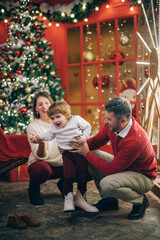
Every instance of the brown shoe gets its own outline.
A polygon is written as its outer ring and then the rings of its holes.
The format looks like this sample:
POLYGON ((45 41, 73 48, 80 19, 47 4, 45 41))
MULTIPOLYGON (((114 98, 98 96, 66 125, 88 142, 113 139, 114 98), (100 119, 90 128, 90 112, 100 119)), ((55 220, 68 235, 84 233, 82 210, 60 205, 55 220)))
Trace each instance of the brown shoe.
POLYGON ((32 218, 32 217, 29 213, 25 212, 24 213, 20 213, 19 215, 22 220, 30 226, 36 227, 40 226, 40 221, 37 220, 32 218))
POLYGON ((7 226, 11 226, 19 229, 25 229, 27 226, 26 222, 23 221, 18 215, 19 214, 8 214, 7 225, 7 226))

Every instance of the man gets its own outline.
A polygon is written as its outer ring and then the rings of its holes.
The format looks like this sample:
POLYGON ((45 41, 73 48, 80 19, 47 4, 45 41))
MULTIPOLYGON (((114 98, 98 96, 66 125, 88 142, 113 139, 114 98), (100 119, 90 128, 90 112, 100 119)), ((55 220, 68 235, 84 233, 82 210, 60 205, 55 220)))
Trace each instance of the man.
POLYGON ((105 107, 105 123, 102 129, 94 136, 88 139, 82 147, 77 144, 72 144, 72 147, 77 148, 74 151, 84 155, 90 165, 91 172, 97 186, 103 198, 95 206, 101 210, 106 206, 105 205, 109 204, 109 208, 118 209, 118 199, 128 202, 133 204, 133 208, 127 218, 131 220, 142 218, 144 215, 149 203, 145 193, 151 190, 154 184, 154 181, 157 175, 157 163, 152 146, 150 142, 147 134, 134 118, 131 115, 131 106, 128 100, 124 98, 117 97, 107 103, 105 107), (105 145, 109 141, 111 142, 114 156, 110 154, 99 151, 93 151, 105 145), (111 202, 113 199, 113 207, 111 202))

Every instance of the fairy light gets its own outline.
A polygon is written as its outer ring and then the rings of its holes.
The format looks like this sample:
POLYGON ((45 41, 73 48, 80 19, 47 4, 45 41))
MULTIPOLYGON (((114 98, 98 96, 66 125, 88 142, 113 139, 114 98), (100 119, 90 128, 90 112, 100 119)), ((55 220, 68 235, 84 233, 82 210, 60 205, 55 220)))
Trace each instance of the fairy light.
POLYGON ((137 3, 140 4, 143 2, 140 0, 138 0, 137 3))
MULTIPOLYGON (((154 49, 155 47, 154 40, 153 39, 151 31, 148 20, 145 9, 144 10, 144 6, 142 3, 142 7, 144 14, 145 18, 149 32, 152 42, 154 49)), ((159 6, 160 6, 160 5, 159 4, 159 6)))
POLYGON ((86 3, 83 3, 82 6, 82 10, 85 10, 86 8, 86 3))
POLYGON ((86 18, 83 20, 86 22, 88 22, 88 19, 86 18))
POLYGON ((1 12, 4 13, 6 11, 3 9, 1 9, 1 12))
POLYGON ((70 18, 74 18, 75 16, 75 14, 73 12, 70 16, 72 17, 70 18))
POLYGON ((109 8, 109 4, 106 4, 106 8, 109 8))
POLYGON ((62 11, 61 16, 64 17, 65 15, 64 11, 63 13, 62 11))
POLYGON ((77 19, 74 19, 73 22, 76 23, 77 23, 77 19))
POLYGON ((125 1, 126 0, 122 0, 120 1, 124 3, 125 1))
POLYGON ((50 22, 49 21, 48 26, 52 26, 52 23, 50 22))
POLYGON ((97 7, 99 6, 95 7, 95 11, 99 11, 99 7, 97 7))
POLYGON ((147 84, 149 82, 150 78, 149 77, 146 81, 137 93, 138 96, 147 84))
POLYGON ((137 32, 137 34, 146 47, 147 48, 150 53, 151 51, 151 50, 147 44, 144 40, 139 32, 137 32))
POLYGON ((59 27, 61 25, 58 23, 56 23, 56 27, 59 27))
POLYGON ((44 15, 43 20, 46 20, 46 17, 44 15))
POLYGON ((133 11, 134 9, 132 5, 130 5, 130 11, 133 11))
POLYGON ((4 22, 7 23, 9 21, 6 19, 4 19, 4 22))

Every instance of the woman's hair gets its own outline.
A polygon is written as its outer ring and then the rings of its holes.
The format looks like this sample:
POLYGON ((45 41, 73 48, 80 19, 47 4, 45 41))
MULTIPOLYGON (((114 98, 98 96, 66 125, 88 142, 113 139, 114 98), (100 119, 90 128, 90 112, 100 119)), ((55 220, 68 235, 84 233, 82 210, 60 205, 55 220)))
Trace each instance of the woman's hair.
POLYGON ((53 103, 53 99, 52 98, 47 92, 43 91, 44 92, 39 92, 37 93, 39 94, 35 95, 33 105, 33 114, 35 118, 40 118, 40 116, 38 112, 36 111, 37 99, 40 97, 46 97, 44 98, 48 99, 51 104, 53 103))
POLYGON ((107 110, 109 112, 114 112, 114 116, 118 119, 120 119, 124 117, 128 120, 130 119, 132 112, 132 110, 130 102, 125 98, 119 97, 117 97, 113 99, 108 102, 105 106, 105 110, 107 110))
POLYGON ((70 105, 69 105, 64 101, 57 101, 53 103, 52 104, 49 108, 48 111, 48 116, 50 117, 52 115, 60 113, 63 114, 68 120, 71 116, 71 109, 70 105))

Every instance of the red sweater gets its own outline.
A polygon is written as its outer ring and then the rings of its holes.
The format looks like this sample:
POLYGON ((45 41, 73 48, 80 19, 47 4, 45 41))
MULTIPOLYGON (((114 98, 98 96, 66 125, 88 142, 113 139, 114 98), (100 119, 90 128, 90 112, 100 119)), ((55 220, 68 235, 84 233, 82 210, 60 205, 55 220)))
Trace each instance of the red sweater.
POLYGON ((111 141, 114 157, 111 163, 106 162, 105 160, 98 157, 90 151, 86 154, 86 158, 91 164, 102 172, 107 175, 118 173, 127 170, 135 171, 139 171, 153 180, 157 177, 157 163, 152 146, 149 139, 147 134, 134 118, 132 118, 133 122, 131 128, 125 138, 117 137, 115 133, 110 131, 108 126, 106 123, 103 127, 95 136, 88 139, 87 142, 89 146, 90 150, 98 149, 103 146, 109 141, 111 141))

